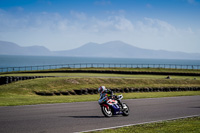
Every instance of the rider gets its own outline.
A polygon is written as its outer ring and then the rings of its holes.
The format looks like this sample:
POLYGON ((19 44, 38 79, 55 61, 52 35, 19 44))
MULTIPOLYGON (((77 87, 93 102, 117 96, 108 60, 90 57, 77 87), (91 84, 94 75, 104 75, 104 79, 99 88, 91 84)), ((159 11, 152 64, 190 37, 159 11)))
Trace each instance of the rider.
POLYGON ((110 89, 106 89, 106 87, 105 86, 101 86, 98 88, 98 92, 100 93, 100 98, 98 102, 100 103, 98 104, 100 104, 108 100, 109 99, 116 99, 121 106, 122 108, 123 110, 123 108, 122 104, 120 100, 118 100, 117 96, 113 95, 113 93, 110 89))

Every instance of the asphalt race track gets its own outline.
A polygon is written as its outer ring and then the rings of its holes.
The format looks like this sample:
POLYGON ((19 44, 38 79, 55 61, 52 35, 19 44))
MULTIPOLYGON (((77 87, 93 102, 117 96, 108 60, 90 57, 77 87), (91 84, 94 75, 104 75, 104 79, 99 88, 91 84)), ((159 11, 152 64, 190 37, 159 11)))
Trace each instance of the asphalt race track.
POLYGON ((159 98, 145 99, 122 100, 129 105, 130 111, 130 115, 127 117, 119 116, 121 115, 110 118, 105 118, 101 112, 100 108, 97 102, 66 103, 60 104, 31 105, 24 106, 20 106, 0 107, 0 133, 63 133, 78 132, 96 129, 112 127, 124 125, 140 123, 161 120, 171 119, 181 117, 196 115, 200 115, 200 96, 185 96, 181 97, 159 98))

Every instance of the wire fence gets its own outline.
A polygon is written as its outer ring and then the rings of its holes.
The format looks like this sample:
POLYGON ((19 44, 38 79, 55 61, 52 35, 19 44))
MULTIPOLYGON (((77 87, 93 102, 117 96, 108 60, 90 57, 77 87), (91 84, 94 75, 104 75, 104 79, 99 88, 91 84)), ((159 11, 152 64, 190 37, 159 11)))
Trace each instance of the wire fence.
POLYGON ((47 70, 51 69, 68 68, 157 68, 180 69, 191 69, 200 70, 200 65, 189 65, 171 64, 125 64, 107 63, 80 63, 78 64, 66 64, 48 65, 30 66, 11 67, 8 67, 0 68, 0 73, 5 72, 23 71, 32 71, 47 70))

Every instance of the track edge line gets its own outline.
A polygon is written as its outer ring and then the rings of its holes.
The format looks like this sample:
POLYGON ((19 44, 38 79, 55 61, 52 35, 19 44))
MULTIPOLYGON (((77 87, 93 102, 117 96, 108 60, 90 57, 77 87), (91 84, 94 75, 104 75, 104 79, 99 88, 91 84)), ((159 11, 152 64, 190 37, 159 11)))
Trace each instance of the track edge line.
POLYGON ((132 126, 137 125, 147 124, 152 123, 161 122, 166 121, 170 121, 174 120, 187 118, 196 117, 200 116, 200 114, 198 115, 196 115, 186 116, 173 118, 164 120, 160 120, 147 122, 138 123, 125 125, 119 126, 110 127, 104 128, 95 129, 89 130, 78 132, 73 132, 76 133, 84 133, 96 131, 100 131, 108 129, 114 129, 119 128, 132 126))

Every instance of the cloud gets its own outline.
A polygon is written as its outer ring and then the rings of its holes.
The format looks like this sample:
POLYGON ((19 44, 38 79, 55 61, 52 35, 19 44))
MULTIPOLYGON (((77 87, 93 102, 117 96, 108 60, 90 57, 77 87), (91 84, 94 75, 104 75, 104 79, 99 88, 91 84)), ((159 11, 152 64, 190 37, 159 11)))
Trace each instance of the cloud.
POLYGON ((22 18, 20 18, 7 12, 4 10, 0 9, 0 31, 4 31, 17 30, 18 28, 22 28, 25 27, 25 26, 27 22, 28 21, 26 17, 22 18))
POLYGON ((118 33, 127 32, 127 33, 132 31, 133 29, 134 31, 134 27, 131 21, 126 18, 122 16, 110 16, 104 19, 101 19, 94 17, 90 19, 88 19, 86 23, 83 23, 79 24, 79 28, 83 31, 87 33, 95 34, 99 36, 106 35, 114 34, 118 33), (80 26, 81 24, 81 28, 80 26))
POLYGON ((120 40, 136 46, 145 48, 154 49, 162 49, 176 51, 198 51, 200 39, 199 38, 200 34, 200 30, 195 30, 190 27, 182 28, 180 29, 166 21, 154 18, 145 18, 138 20, 133 21, 131 18, 125 17, 125 15, 116 13, 107 15, 102 18, 99 18, 95 16, 90 16, 83 12, 71 11, 65 16, 58 13, 50 13, 46 12, 36 13, 32 13, 21 16, 16 16, 5 11, 0 9, 0 40, 11 41, 25 46, 36 45, 43 45, 52 50, 63 50, 75 48, 89 42, 94 42, 101 43, 116 40, 120 40))
POLYGON ((148 28, 149 27, 158 29, 160 31, 171 32, 175 32, 176 30, 176 28, 170 24, 164 21, 157 19, 148 18, 144 18, 144 19, 147 23, 148 28))
POLYGON ((127 19, 124 17, 115 16, 114 22, 115 21, 114 23, 116 24, 114 24, 115 28, 121 31, 131 31, 135 28, 134 27, 131 21, 127 19))
POLYGON ((63 19, 63 20, 58 22, 57 25, 58 29, 64 31, 66 31, 68 28, 68 20, 67 19, 63 19))
POLYGON ((137 33, 133 34, 138 37, 134 39, 138 42, 136 43, 140 43, 140 46, 144 48, 148 48, 161 49, 173 51, 179 51, 190 52, 194 51, 198 52, 196 49, 200 48, 200 47, 196 45, 200 42, 200 40, 198 37, 200 34, 200 33, 196 31, 190 27, 186 28, 178 28, 167 22, 162 20, 150 18, 144 18, 144 21, 141 20, 137 22, 137 23, 135 26, 135 30, 137 33), (137 38, 141 37, 145 39, 144 40, 140 39, 137 39, 137 38))
POLYGON ((86 20, 87 19, 86 14, 82 12, 70 11, 71 16, 72 16, 80 20, 86 20))

